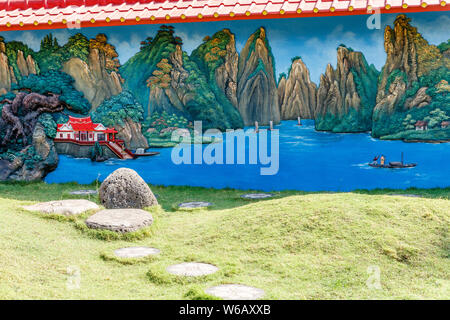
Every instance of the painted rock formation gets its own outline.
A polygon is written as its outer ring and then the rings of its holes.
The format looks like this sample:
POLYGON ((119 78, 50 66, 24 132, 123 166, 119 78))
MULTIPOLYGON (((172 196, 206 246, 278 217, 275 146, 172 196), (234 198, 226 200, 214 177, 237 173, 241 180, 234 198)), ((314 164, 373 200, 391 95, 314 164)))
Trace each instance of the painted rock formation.
POLYGON ((229 38, 216 46, 218 49, 204 47, 196 50, 196 54, 192 58, 182 51, 182 40, 174 35, 174 27, 162 25, 155 38, 148 38, 142 44, 141 50, 121 67, 121 72, 127 80, 126 85, 129 90, 133 92, 146 109, 147 116, 155 112, 182 115, 190 121, 201 120, 204 128, 216 128, 221 129, 242 127, 242 121, 238 111, 227 97, 226 93, 233 86, 225 81, 223 91, 220 87, 221 82, 216 82, 215 74, 217 68, 224 64, 226 53, 219 47, 230 43, 231 35, 223 33, 222 36, 229 38), (214 59, 219 58, 218 65, 213 67, 208 64, 209 58, 214 59), (202 61, 200 66, 194 61, 202 61), (214 52, 215 58, 212 58, 214 52))
POLYGON ((124 141, 125 146, 129 149, 134 150, 140 148, 146 149, 149 147, 147 139, 143 136, 142 131, 141 124, 140 122, 136 122, 129 118, 125 118, 122 124, 115 124, 115 128, 118 132, 118 138, 124 141))
POLYGON ((300 116, 302 118, 311 119, 315 119, 317 87, 310 79, 309 71, 301 58, 294 58, 288 77, 281 77, 278 86, 278 98, 280 109, 280 113, 281 119, 286 120, 296 119, 300 116))
POLYGON ((122 79, 113 63, 114 59, 117 55, 113 47, 105 42, 108 40, 101 34, 91 41, 87 62, 84 61, 77 57, 71 57, 68 61, 64 62, 62 70, 73 77, 75 81, 74 87, 83 93, 86 98, 91 104, 93 109, 97 107, 106 99, 118 94, 122 91, 122 79), (100 46, 95 44, 101 43, 100 46))
POLYGON ((258 121, 260 125, 267 125, 272 120, 276 125, 280 120, 280 114, 278 104, 278 97, 274 67, 274 58, 267 38, 265 29, 261 27, 254 33, 249 38, 241 53, 239 60, 237 97, 239 110, 245 125, 254 125, 254 121, 258 121))
POLYGON ((212 85, 214 89, 219 89, 226 97, 230 101, 234 107, 237 107, 237 76, 239 55, 236 50, 235 35, 228 29, 224 29, 214 34, 211 38, 208 36, 204 38, 204 43, 191 53, 191 57, 197 64, 201 70, 205 72, 211 85, 212 85))
POLYGON ((341 45, 337 50, 337 67, 335 71, 329 63, 327 66, 325 74, 321 74, 320 84, 317 95, 316 129, 320 130, 338 132, 357 132, 370 131, 371 127, 372 110, 375 104, 375 99, 377 88, 377 82, 378 72, 373 65, 368 65, 363 54, 341 45))
POLYGON ((19 76, 19 79, 24 76, 37 73, 37 69, 35 61, 31 55, 32 54, 25 55, 23 51, 19 49, 13 50, 13 54, 11 56, 12 61, 10 61, 6 53, 6 45, 0 36, 0 94, 4 94, 10 90, 12 84, 17 83, 17 79, 19 76))
POLYGON ((450 99, 445 91, 439 90, 439 84, 443 81, 450 81, 450 61, 447 53, 448 47, 445 43, 438 47, 429 44, 415 28, 409 24, 410 19, 403 15, 399 15, 394 22, 394 28, 387 26, 384 33, 385 49, 387 56, 386 62, 380 77, 375 109, 374 110, 372 136, 379 137, 414 129, 413 122, 423 120, 433 123, 435 125, 429 127, 438 127, 439 121, 433 114, 439 114, 442 121, 450 116, 450 99), (407 124, 404 119, 408 119, 407 124))
POLYGON ((0 160, 0 180, 28 181, 41 180, 50 172, 56 169, 58 162, 58 156, 52 139, 46 135, 45 129, 41 123, 37 123, 32 134, 32 143, 19 150, 9 159, 4 159, 0 160))

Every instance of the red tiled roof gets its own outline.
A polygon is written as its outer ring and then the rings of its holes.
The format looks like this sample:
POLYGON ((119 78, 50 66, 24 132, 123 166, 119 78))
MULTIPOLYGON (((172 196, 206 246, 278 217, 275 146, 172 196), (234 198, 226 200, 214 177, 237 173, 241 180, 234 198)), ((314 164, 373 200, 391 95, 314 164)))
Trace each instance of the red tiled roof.
POLYGON ((51 0, 0 0, 0 31, 11 30, 69 28, 130 24, 167 23, 202 21, 221 20, 271 18, 335 15, 366 14, 375 12, 388 13, 427 11, 444 11, 449 10, 447 0, 286 0, 179 0, 51 0))
MULTIPOLYGON (((93 123, 91 118, 90 116, 82 118, 78 118, 70 116, 69 117, 69 123, 75 132, 76 131, 96 131, 95 128, 100 124, 96 123, 93 123)), ((107 129, 103 132, 110 133, 117 133, 117 131, 113 128, 105 128, 107 129)), ((58 124, 57 127, 58 131, 64 125, 62 124, 58 124)))
POLYGON ((427 126, 428 124, 428 122, 426 121, 417 121, 415 124, 415 126, 427 126))

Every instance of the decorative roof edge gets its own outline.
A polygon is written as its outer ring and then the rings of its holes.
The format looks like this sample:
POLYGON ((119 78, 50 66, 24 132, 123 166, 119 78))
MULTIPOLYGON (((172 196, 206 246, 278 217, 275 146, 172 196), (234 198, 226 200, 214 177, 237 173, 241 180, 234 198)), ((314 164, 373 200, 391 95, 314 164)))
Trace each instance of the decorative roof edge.
POLYGON ((268 0, 270 1, 249 2, 242 4, 237 1, 232 5, 225 5, 220 2, 213 5, 209 1, 204 5, 194 7, 196 1, 160 2, 159 6, 148 4, 99 5, 78 7, 74 6, 63 8, 47 8, 21 10, 17 9, 12 11, 0 10, 0 31, 51 29, 59 29, 63 28, 76 29, 88 27, 97 27, 127 25, 141 25, 150 24, 222 21, 253 19, 269 19, 330 16, 359 15, 398 13, 450 11, 449 4, 444 0, 430 0, 426 1, 418 0, 351 0, 347 1, 329 0, 294 0, 286 1, 268 0), (180 3, 184 3, 183 7, 179 9, 180 3))

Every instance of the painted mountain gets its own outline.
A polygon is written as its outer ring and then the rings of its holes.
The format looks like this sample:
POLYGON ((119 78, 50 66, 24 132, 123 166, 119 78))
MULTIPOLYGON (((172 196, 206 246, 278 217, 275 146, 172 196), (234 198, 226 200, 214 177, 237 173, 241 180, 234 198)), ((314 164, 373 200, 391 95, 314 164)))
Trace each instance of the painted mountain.
POLYGON ((377 138, 390 139, 423 140, 450 140, 450 130, 444 123, 450 119, 450 65, 449 54, 450 42, 444 43, 438 46, 430 45, 422 36, 415 27, 410 25, 410 19, 403 15, 399 15, 394 22, 394 29, 387 25, 384 35, 387 58, 379 79, 376 103, 373 114, 373 122, 372 135, 377 138), (414 129, 428 129, 427 132, 419 132, 414 129))
POLYGON ((268 125, 270 120, 275 124, 279 123, 280 119, 278 100, 277 87, 275 77, 275 60, 272 53, 266 33, 265 29, 261 27, 254 33, 249 38, 240 54, 238 72, 238 86, 237 91, 238 107, 243 119, 245 125, 253 125, 256 120, 262 125, 268 125))
POLYGON ((337 49, 337 67, 335 71, 329 63, 327 66, 325 74, 321 75, 320 84, 317 95, 317 106, 315 126, 317 130, 337 132, 359 132, 370 131, 372 126, 372 112, 375 105, 375 101, 377 89, 377 84, 378 72, 373 65, 369 66, 363 54, 341 45, 337 49))
POLYGON ((310 79, 309 71, 308 69, 300 57, 294 57, 287 76, 281 73, 278 85, 278 98, 280 110, 280 115, 282 120, 288 120, 297 119, 297 117, 308 119, 314 119, 316 114, 317 87, 310 79))
POLYGON ((229 32, 216 33, 211 39, 205 38, 205 43, 194 52, 193 58, 189 57, 182 49, 182 40, 174 35, 174 27, 162 25, 154 38, 148 38, 143 43, 140 51, 121 67, 120 71, 126 80, 125 85, 139 100, 147 109, 147 114, 166 112, 181 115, 191 121, 196 120, 202 120, 204 129, 211 128, 225 129, 242 127, 242 121, 238 111, 227 97, 227 78, 223 82, 215 76, 218 68, 226 68, 227 58, 232 59, 234 47, 234 40, 229 32), (198 66, 194 61, 200 62, 198 66))

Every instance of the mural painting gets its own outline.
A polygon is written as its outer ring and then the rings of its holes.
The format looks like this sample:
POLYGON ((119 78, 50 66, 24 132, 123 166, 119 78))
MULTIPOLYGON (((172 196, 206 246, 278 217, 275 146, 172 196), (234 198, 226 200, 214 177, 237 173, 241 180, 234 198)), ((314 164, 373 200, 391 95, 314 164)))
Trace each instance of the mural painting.
MULTIPOLYGON (((132 28, 105 27, 58 31, 38 30, 26 32, 26 38, 16 32, 4 32, 0 40, 0 96, 2 110, 0 122, 0 180, 64 182, 75 181, 89 184, 101 174, 103 180, 117 166, 138 166, 142 171, 167 168, 181 171, 170 163, 170 150, 180 142, 172 139, 173 131, 180 130, 187 135, 193 134, 195 121, 202 121, 202 130, 213 129, 221 130, 271 126, 281 131, 280 160, 292 176, 303 176, 305 167, 315 167, 305 156, 313 144, 315 152, 325 144, 344 154, 315 154, 322 172, 333 172, 336 177, 347 169, 334 166, 338 162, 347 168, 359 166, 358 170, 372 170, 372 184, 366 185, 355 180, 331 185, 319 174, 313 184, 283 184, 286 179, 281 172, 261 182, 277 189, 315 190, 369 188, 388 186, 391 178, 410 182, 393 184, 400 187, 419 186, 443 186, 437 172, 428 171, 432 164, 422 160, 424 152, 439 162, 448 154, 450 135, 450 41, 447 34, 429 28, 432 20, 444 26, 450 17, 447 12, 435 13, 383 15, 381 30, 353 31, 350 25, 365 24, 365 16, 307 19, 267 20, 186 24, 136 26, 132 28), (376 169, 414 167, 419 171, 411 171, 400 178, 391 173, 376 169), (68 167, 78 167, 89 174, 77 178, 68 172, 68 167), (325 24, 323 28, 304 30, 307 23, 325 24), (365 145, 364 151, 351 150, 355 144, 365 145), (426 175, 426 183, 415 178, 426 175), (413 160, 404 163, 403 156, 413 160), (337 39, 345 39, 335 46, 337 39)), ((208 174, 217 174, 225 180, 216 186, 254 188, 262 186, 228 180, 219 167, 212 169, 203 164, 206 175, 197 185, 214 186, 206 182, 208 174)), ((169 178, 155 176, 158 184, 181 184, 169 178)), ((204 137, 200 144, 224 143, 213 138, 204 137)), ((440 171, 450 173, 448 162, 441 164, 440 171)))

